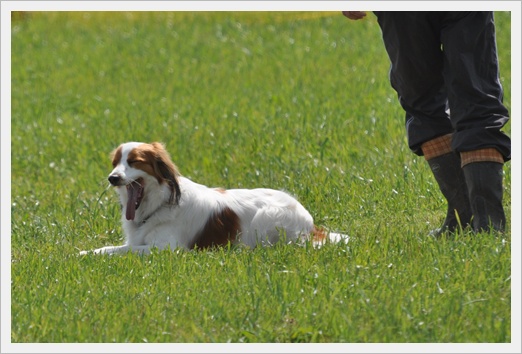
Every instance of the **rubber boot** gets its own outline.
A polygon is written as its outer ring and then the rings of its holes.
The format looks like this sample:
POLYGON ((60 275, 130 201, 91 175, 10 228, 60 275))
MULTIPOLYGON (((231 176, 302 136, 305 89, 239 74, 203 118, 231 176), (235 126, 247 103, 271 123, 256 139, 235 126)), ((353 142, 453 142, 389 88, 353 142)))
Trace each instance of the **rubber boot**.
POLYGON ((461 167, 461 161, 459 155, 452 152, 431 159, 427 161, 430 167, 442 193, 446 199, 448 203, 447 215, 441 227, 430 232, 430 236, 438 237, 444 233, 452 233, 461 227, 465 228, 471 225, 472 211, 468 195, 468 189, 466 184, 466 180, 461 167))
POLYGON ((489 232, 492 230, 503 232, 505 229, 506 220, 502 203, 503 189, 502 183, 503 177, 503 164, 495 162, 473 162, 464 166, 463 170, 469 194, 471 207, 473 214, 472 227, 475 232, 489 232))

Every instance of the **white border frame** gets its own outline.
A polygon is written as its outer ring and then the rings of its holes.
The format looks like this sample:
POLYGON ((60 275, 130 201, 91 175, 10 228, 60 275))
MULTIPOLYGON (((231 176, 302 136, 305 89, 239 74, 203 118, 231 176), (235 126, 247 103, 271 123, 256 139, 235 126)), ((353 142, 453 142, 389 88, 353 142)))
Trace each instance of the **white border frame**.
POLYGON ((211 353, 265 353, 269 352, 302 353, 339 352, 406 353, 431 352, 491 353, 496 352, 521 353, 520 325, 521 235, 521 160, 521 88, 521 3, 517 1, 368 1, 230 1, 82 1, 1 1, 1 8, 1 204, 1 267, 2 271, 1 288, 1 352, 68 353, 109 352, 146 353, 194 352, 211 353), (11 343, 10 299, 11 261, 10 225, 11 177, 11 123, 11 11, 202 11, 289 11, 396 10, 469 10, 471 6, 473 10, 510 11, 512 16, 511 43, 512 58, 511 67, 511 96, 512 158, 511 162, 512 176, 512 214, 511 218, 512 228, 512 343, 506 344, 309 344, 304 345, 292 344, 80 344, 21 344, 11 343))

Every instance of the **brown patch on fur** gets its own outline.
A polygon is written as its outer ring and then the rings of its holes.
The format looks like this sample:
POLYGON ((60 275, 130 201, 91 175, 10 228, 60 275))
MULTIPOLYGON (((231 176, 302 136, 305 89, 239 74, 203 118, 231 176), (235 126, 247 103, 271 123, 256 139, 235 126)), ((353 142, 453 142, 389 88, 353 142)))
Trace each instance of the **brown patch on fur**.
POLYGON ((215 188, 214 190, 218 192, 218 193, 225 194, 226 192, 226 190, 222 188, 215 188))
POLYGON ((122 156, 122 148, 120 145, 119 147, 112 151, 111 154, 111 158, 113 167, 115 167, 120 163, 122 156))
POLYGON ((314 226, 311 232, 312 240, 314 242, 324 242, 328 237, 328 231, 323 228, 318 227, 314 225, 314 226))
POLYGON ((240 223, 237 214, 229 208, 225 207, 224 209, 210 217, 206 224, 196 237, 194 242, 189 246, 190 250, 196 247, 200 249, 226 245, 230 242, 233 243, 240 232, 240 223))
POLYGON ((128 155, 127 162, 131 167, 143 170, 150 175, 156 177, 159 183, 168 183, 172 193, 168 202, 178 204, 181 194, 178 181, 179 171, 171 159, 163 144, 155 142, 151 144, 142 144, 130 151, 128 155))

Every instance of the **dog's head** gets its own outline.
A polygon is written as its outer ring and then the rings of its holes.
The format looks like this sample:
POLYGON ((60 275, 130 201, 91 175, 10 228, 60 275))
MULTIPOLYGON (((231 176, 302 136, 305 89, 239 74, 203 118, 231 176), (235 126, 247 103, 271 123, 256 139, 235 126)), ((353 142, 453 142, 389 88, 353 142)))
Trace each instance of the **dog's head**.
POLYGON ((130 220, 134 219, 135 210, 138 209, 145 195, 146 188, 151 184, 161 185, 166 184, 170 189, 169 203, 174 205, 178 204, 181 194, 178 181, 179 173, 171 159, 163 144, 155 142, 150 144, 134 142, 129 142, 121 145, 112 152, 112 163, 114 168, 108 178, 111 185, 120 188, 125 187, 127 191, 127 219, 130 220))

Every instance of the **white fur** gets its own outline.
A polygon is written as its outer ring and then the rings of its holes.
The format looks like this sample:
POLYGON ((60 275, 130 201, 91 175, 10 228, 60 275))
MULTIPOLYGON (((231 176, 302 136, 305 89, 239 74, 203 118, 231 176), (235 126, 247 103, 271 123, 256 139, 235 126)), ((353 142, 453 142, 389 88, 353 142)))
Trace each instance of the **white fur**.
MULTIPOLYGON (((271 245, 278 242, 282 236, 288 242, 305 239, 317 231, 310 213, 292 196, 284 192, 271 189, 233 189, 227 190, 206 187, 181 176, 177 177, 181 197, 177 206, 168 203, 171 190, 167 183, 159 182, 157 176, 149 174, 143 169, 132 167, 127 160, 131 151, 152 145, 132 142, 120 145, 121 157, 109 176, 121 177, 121 185, 115 187, 119 195, 122 208, 122 225, 126 240, 125 245, 104 247, 91 251, 97 254, 123 253, 129 251, 148 253, 153 246, 159 249, 169 248, 191 248, 195 239, 213 215, 227 208, 237 215, 241 233, 231 236, 235 243, 243 244, 249 247, 271 245), (127 220, 126 213, 128 195, 125 185, 140 178, 144 181, 144 196, 133 220, 127 220)), ((329 234, 333 240, 346 239, 346 236, 338 234, 329 234)), ((319 245, 325 240, 318 240, 319 245)), ((82 251, 82 255, 90 251, 82 251)))

